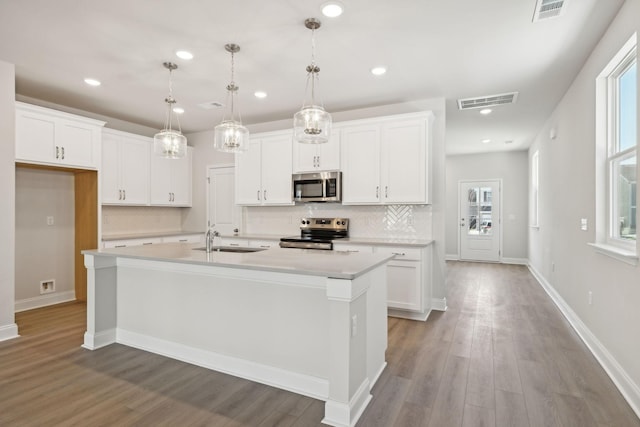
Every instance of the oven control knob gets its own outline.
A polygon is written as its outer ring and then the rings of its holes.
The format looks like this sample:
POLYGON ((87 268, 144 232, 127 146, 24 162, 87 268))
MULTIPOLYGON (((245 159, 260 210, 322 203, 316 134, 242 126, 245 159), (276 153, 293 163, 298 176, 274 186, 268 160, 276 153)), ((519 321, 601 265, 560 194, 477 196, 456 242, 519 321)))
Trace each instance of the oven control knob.
POLYGON ((344 225, 345 225, 345 221, 342 221, 341 224, 344 225))
POLYGON ((303 220, 300 222, 304 225, 306 223, 305 220, 303 220))

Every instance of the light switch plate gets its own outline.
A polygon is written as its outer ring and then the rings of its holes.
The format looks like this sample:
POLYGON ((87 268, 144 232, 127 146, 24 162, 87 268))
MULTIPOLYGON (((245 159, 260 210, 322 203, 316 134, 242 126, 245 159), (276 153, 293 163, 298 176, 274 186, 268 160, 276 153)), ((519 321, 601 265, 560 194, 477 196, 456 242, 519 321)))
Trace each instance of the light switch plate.
POLYGON ((587 218, 582 218, 581 221, 581 230, 586 231, 587 231, 588 228, 587 223, 587 218))

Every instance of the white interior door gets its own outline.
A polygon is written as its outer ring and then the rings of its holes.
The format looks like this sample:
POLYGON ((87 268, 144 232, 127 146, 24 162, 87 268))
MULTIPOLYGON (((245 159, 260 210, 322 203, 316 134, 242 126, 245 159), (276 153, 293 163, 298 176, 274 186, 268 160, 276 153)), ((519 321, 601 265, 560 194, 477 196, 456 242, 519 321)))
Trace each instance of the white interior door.
POLYGON ((501 250, 500 246, 501 242, 500 199, 500 181, 465 181, 459 183, 459 208, 460 242, 460 258, 464 260, 481 261, 500 261, 501 250))
POLYGON ((208 194, 207 213, 208 225, 223 235, 231 235, 236 228, 239 228, 240 209, 235 203, 235 179, 234 175, 235 169, 233 166, 212 166, 207 170, 208 183, 207 196, 208 194))

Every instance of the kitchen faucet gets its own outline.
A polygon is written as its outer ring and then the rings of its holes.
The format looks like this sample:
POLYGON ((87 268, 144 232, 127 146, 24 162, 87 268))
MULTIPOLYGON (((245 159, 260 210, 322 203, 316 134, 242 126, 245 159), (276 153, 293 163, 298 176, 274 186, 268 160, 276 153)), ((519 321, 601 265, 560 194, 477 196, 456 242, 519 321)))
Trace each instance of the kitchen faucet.
POLYGON ((213 243, 216 237, 220 236, 219 232, 211 229, 210 227, 206 232, 205 237, 206 249, 206 253, 210 253, 212 251, 213 243))

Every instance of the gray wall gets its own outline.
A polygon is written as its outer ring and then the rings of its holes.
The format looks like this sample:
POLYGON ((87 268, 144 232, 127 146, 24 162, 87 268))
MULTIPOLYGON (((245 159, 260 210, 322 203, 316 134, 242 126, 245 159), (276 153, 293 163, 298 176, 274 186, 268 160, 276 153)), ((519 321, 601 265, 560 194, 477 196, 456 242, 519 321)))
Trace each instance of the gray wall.
POLYGON ((538 136, 530 150, 530 155, 539 150, 540 179, 539 228, 529 230, 530 264, 559 295, 574 313, 600 344, 595 348, 614 360, 610 365, 623 370, 627 381, 635 383, 636 410, 640 410, 640 344, 638 329, 640 322, 640 266, 634 266, 598 253, 587 244, 595 241, 596 202, 595 111, 595 79, 611 59, 634 32, 640 31, 640 1, 634 0, 626 2, 538 136), (580 218, 587 218, 589 226, 588 231, 580 231, 580 218), (549 137, 551 127, 557 129, 557 137, 553 141, 549 137), (590 290, 593 294, 593 305, 587 304, 590 290))
MULTIPOLYGON (((16 302, 31 299, 46 299, 68 293, 65 299, 73 299, 75 294, 74 289, 74 246, 75 226, 74 175, 70 172, 44 170, 18 167, 16 171, 16 180, 15 267, 15 294, 16 302), (55 279, 55 293, 40 295, 40 281, 55 279), (51 215, 54 219, 54 225, 47 225, 46 218, 51 215), (37 259, 37 268, 33 267, 37 259)), ((40 305, 33 301, 26 308, 40 305)))
POLYGON ((449 259, 457 259, 459 255, 458 226, 458 183, 462 180, 487 180, 502 179, 502 256, 504 261, 526 263, 527 258, 528 210, 528 160, 526 151, 513 151, 481 154, 448 156, 446 160, 446 214, 447 218, 446 227, 446 254, 449 259))
POLYGON ((15 275, 14 258, 15 231, 14 227, 15 217, 14 201, 15 197, 15 147, 14 142, 15 124, 15 109, 14 105, 15 83, 15 70, 12 64, 0 61, 0 191, 3 201, 0 205, 0 340, 11 338, 16 336, 18 332, 14 315, 14 279, 15 275))

